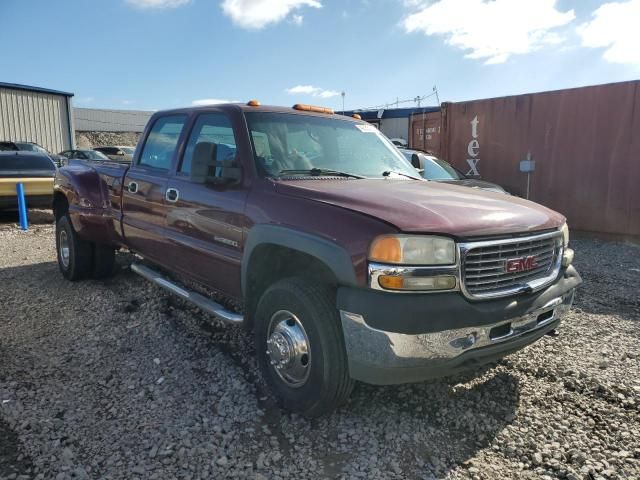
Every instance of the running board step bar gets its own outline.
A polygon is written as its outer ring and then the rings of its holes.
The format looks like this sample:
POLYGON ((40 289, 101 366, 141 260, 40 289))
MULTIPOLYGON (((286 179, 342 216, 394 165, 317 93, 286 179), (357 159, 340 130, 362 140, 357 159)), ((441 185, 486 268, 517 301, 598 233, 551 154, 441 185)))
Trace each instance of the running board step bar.
POLYGON ((131 264, 131 270, 159 286, 175 294, 183 299, 192 303, 201 309, 217 317, 227 323, 237 325, 242 324, 244 319, 242 315, 233 312, 226 309, 221 305, 196 292, 185 289, 171 282, 162 276, 161 274, 150 268, 140 264, 131 264))

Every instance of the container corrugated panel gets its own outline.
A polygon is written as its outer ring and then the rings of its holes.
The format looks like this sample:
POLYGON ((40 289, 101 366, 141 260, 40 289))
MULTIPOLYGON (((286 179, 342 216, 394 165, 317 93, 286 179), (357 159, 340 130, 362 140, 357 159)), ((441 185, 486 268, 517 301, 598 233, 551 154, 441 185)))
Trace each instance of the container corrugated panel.
POLYGON ((33 142, 37 143, 52 153, 56 153, 71 148, 69 134, 69 123, 67 101, 67 97, 60 95, 48 94, 25 90, 0 88, 0 140, 13 141, 33 142))
POLYGON ((426 113, 414 114, 411 119, 410 139, 409 146, 412 148, 430 152, 437 156, 440 154, 441 128, 441 116, 439 111, 426 113))
POLYGON ((530 178, 530 199, 563 213, 568 219, 571 229, 640 237, 640 132, 640 81, 611 84, 475 101, 445 104, 443 111, 443 132, 441 155, 465 173, 479 173, 484 179, 498 183, 514 194, 526 196, 528 174, 520 172, 520 162, 529 156, 536 164, 530 178))
POLYGON ((76 131, 128 132, 142 132, 147 122, 154 112, 150 111, 121 110, 74 108, 74 122, 76 131))

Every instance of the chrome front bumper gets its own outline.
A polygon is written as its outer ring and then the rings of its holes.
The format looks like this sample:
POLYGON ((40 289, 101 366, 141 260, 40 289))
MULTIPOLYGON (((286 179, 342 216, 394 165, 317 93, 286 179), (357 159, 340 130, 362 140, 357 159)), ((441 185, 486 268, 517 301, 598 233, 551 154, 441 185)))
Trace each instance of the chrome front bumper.
POLYGON ((422 334, 404 334, 375 329, 368 325, 362 315, 342 310, 340 312, 351 376, 358 380, 375 384, 385 384, 404 383, 444 376, 492 361, 527 345, 557 326, 561 318, 571 307, 574 295, 574 288, 525 315, 489 324, 422 334))

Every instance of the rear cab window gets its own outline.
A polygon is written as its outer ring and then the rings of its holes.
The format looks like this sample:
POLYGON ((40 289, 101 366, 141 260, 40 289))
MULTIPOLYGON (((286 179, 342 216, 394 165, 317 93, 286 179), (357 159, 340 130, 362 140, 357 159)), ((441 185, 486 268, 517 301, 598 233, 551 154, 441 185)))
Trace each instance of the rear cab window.
POLYGON ((138 166, 148 167, 159 170, 169 170, 183 129, 187 119, 187 115, 181 114, 160 117, 156 120, 147 137, 138 161, 138 166))

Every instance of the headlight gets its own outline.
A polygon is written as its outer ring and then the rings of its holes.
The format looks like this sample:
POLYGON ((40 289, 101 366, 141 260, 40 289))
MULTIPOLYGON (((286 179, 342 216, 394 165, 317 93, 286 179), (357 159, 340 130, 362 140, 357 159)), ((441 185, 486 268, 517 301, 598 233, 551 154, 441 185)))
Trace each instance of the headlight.
POLYGON ((569 229, 567 223, 566 223, 562 226, 561 230, 563 238, 563 246, 566 248, 568 246, 569 242, 569 229))
POLYGON ((447 237, 411 235, 386 235, 375 238, 369 250, 369 260, 382 263, 409 265, 448 265, 456 263, 455 242, 447 237))

